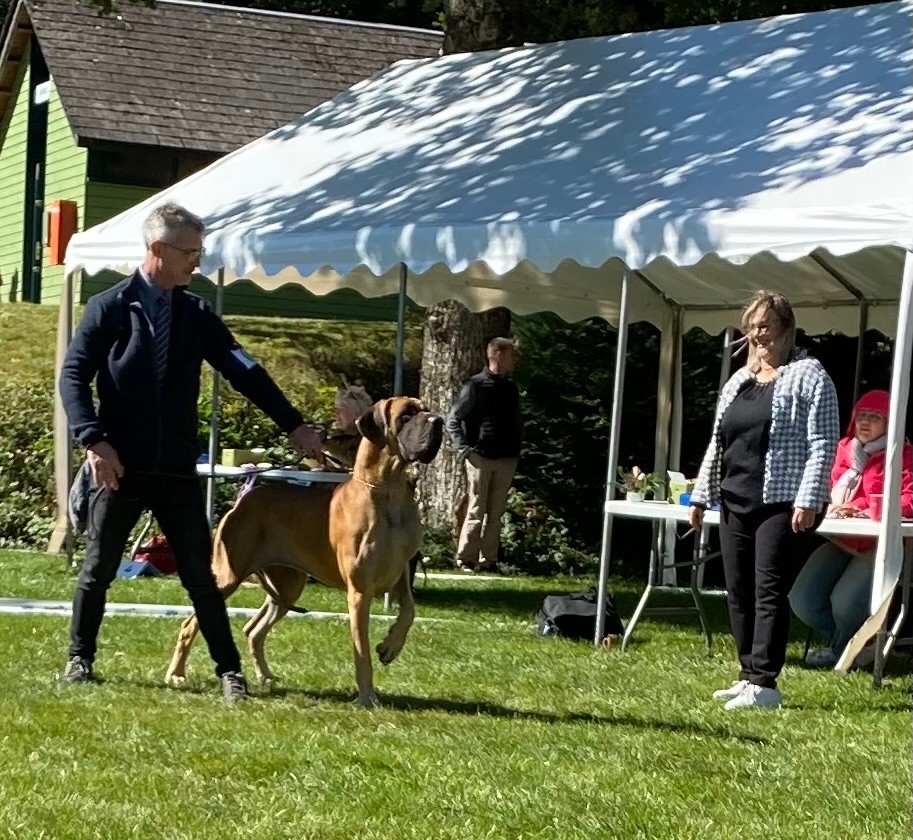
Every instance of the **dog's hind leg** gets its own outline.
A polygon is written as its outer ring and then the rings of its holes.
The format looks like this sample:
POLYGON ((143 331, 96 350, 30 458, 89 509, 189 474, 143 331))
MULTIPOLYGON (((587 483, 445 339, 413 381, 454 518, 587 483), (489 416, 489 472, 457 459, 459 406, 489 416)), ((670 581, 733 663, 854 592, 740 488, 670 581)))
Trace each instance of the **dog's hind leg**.
POLYGON ((257 612, 247 621, 243 628, 243 633, 247 639, 248 638, 256 626, 263 618, 267 611, 270 601, 268 598, 261 606, 257 612))
POLYGON ((243 629, 247 638, 250 652, 254 660, 256 677, 262 684, 276 679, 265 661, 264 647, 266 636, 280 619, 285 616, 289 609, 299 598, 307 580, 307 576, 296 569, 279 566, 272 566, 259 574, 261 582, 267 592, 267 598, 256 615, 243 629))
POLYGON ((373 685, 373 674, 368 629, 370 617, 371 596, 357 590, 350 583, 347 593, 351 630, 354 648, 354 660, 358 693, 356 703, 367 708, 373 708, 380 705, 373 685))
POLYGON ((394 587, 393 594, 400 606, 398 616, 390 628, 384 640, 378 645, 376 650, 382 664, 389 665, 397 656, 401 652, 415 617, 415 605, 410 583, 408 571, 405 571, 394 587))
POLYGON ((261 683, 271 682, 275 679, 266 662, 264 652, 264 645, 266 636, 272 628, 288 611, 288 607, 282 607, 269 596, 263 607, 261 607, 262 617, 258 623, 252 627, 247 635, 249 650, 254 661, 256 679, 261 683))
MULTIPOLYGON (((165 683, 176 686, 182 684, 186 677, 186 665, 190 650, 199 629, 197 618, 195 614, 191 614, 182 622, 172 660, 166 673, 165 683)), ((217 573, 216 580, 221 594, 227 600, 240 585, 241 581, 233 578, 220 582, 217 573)))
MULTIPOLYGON (((263 618, 267 611, 269 604, 269 599, 266 599, 259 609, 246 623, 243 628, 243 634, 248 638, 256 626, 263 618)), ((260 586, 266 590, 268 594, 272 594, 270 587, 261 570, 251 576, 260 586)))
POLYGON ((166 674, 166 684, 178 685, 184 682, 186 675, 186 664, 190 649, 198 632, 198 622, 195 614, 191 614, 182 622, 172 660, 166 674))

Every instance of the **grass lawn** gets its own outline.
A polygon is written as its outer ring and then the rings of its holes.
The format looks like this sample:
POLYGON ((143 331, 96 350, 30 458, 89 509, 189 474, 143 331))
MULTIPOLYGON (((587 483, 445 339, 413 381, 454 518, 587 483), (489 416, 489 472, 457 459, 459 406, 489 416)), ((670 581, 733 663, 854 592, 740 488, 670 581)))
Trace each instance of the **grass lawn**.
MULTIPOLYGON (((911 678, 898 658, 884 690, 873 690, 869 676, 809 672, 798 667, 800 627, 783 681, 787 705, 776 713, 725 713, 708 697, 733 676, 733 648, 721 633, 708 659, 693 621, 645 621, 630 651, 596 651, 584 644, 536 637, 531 620, 544 592, 574 589, 580 580, 434 580, 419 588, 418 614, 452 619, 416 624, 400 660, 376 674, 382 710, 356 709, 348 627, 343 622, 288 620, 279 626, 267 644, 280 684, 243 707, 223 707, 202 645, 194 649, 188 686, 167 690, 161 681, 175 639, 176 620, 112 617, 103 625, 98 666, 102 684, 64 687, 54 681, 67 645, 67 621, 58 617, 0 616, 0 720, 0 837, 21 838, 395 838, 856 838, 910 837, 911 678)), ((59 559, 24 553, 0 553, 0 595, 69 599, 74 581, 59 559)), ((185 602, 174 580, 117 581, 111 600, 185 602)), ((301 603, 317 609, 342 609, 341 595, 316 587, 306 590, 301 603)), ((614 582, 623 616, 629 615, 637 587, 614 582)), ((232 604, 257 606, 259 594, 242 589, 232 604)), ((712 604, 715 629, 724 630, 722 603, 712 604)), ((378 642, 384 626, 375 623, 371 641, 378 642)))

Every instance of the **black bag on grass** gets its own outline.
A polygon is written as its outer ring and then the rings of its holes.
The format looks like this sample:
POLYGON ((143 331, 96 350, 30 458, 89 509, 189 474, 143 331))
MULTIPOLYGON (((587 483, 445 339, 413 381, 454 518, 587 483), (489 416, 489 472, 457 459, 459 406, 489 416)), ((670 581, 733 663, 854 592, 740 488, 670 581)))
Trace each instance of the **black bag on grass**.
MULTIPOLYGON (((556 594, 546 596, 537 617, 538 631, 540 635, 556 635, 571 639, 592 641, 595 636, 597 604, 597 590, 593 588, 589 590, 565 595, 556 594)), ((604 637, 623 634, 624 628, 617 611, 614 599, 611 594, 607 594, 605 600, 604 637)))

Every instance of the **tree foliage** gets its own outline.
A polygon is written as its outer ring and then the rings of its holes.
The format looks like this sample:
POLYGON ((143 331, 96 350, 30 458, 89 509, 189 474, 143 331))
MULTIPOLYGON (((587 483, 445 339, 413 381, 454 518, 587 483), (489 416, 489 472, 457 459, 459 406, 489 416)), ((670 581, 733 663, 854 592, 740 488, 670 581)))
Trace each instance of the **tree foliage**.
MULTIPOLYGON (((771 16, 857 6, 860 0, 208 0, 219 4, 424 28, 464 26, 467 18, 473 26, 486 19, 497 22, 497 36, 484 46, 503 46, 671 27, 718 23, 771 16)), ((91 0, 104 14, 132 3, 154 4, 154 0, 91 0)), ((5 15, 10 0, 0 0, 0 15, 5 15)), ((486 40, 477 33, 476 41, 483 44, 486 40)))

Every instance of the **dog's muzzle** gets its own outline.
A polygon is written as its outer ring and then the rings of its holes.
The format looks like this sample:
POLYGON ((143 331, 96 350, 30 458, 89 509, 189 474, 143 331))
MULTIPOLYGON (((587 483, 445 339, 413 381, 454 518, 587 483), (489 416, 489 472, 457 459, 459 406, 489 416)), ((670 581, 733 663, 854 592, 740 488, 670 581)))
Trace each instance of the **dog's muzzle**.
POLYGON ((429 412, 420 412, 411 419, 403 428, 398 436, 399 447, 402 455, 408 462, 418 462, 426 464, 434 460, 440 449, 443 436, 443 417, 429 412))

